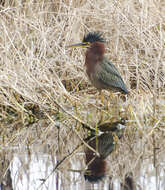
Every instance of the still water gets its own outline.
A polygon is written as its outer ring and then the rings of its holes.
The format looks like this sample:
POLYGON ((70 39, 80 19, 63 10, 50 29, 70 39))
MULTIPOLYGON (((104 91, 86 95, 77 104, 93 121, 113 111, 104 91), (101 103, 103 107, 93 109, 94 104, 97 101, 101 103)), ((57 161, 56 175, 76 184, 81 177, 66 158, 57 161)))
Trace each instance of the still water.
MULTIPOLYGON (((36 154, 36 153, 32 154, 29 159, 28 154, 24 153, 20 154, 15 154, 12 161, 10 165, 12 180, 14 190, 34 190, 38 189, 45 190, 51 189, 58 190, 66 190, 64 189, 73 190, 102 189, 106 190, 110 189, 110 185, 114 190, 120 190, 121 188, 120 184, 120 180, 116 178, 113 179, 113 187, 110 183, 110 179, 107 177, 101 182, 95 184, 91 184, 87 181, 85 181, 83 176, 80 172, 66 171, 66 169, 64 174, 62 171, 58 171, 51 173, 56 163, 52 162, 52 157, 48 154, 40 153, 36 154), (43 180, 47 178, 46 182, 42 185, 43 180)), ((155 173, 153 165, 146 161, 143 165, 141 171, 141 175, 137 179, 136 183, 137 185, 137 189, 154 190, 164 190, 165 184, 165 180, 164 167, 160 172, 158 178, 156 178, 156 173, 155 173)), ((72 162, 71 169, 75 168, 79 169, 83 165, 78 159, 76 163, 74 158, 74 162, 72 162)), ((56 162, 56 158, 55 161, 56 162)))

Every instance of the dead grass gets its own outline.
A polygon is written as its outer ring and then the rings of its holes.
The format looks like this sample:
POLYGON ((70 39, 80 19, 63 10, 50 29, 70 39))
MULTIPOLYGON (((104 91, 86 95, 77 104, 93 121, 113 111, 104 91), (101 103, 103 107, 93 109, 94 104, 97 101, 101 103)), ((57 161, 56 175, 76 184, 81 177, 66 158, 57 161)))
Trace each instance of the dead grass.
MULTIPOLYGON (((165 50, 165 4, 163 0, 155 1, 151 0, 145 1, 136 0, 108 1, 107 0, 94 2, 89 0, 75 1, 43 1, 18 1, 6 1, 0 9, 0 100, 1 134, 3 145, 19 145, 20 139, 24 139, 24 144, 30 143, 31 145, 39 140, 56 144, 56 141, 52 141, 53 136, 57 137, 58 132, 57 127, 60 126, 61 152, 63 156, 67 149, 73 149, 72 145, 79 142, 77 136, 80 135, 82 139, 84 132, 79 121, 83 121, 93 127, 102 119, 104 121, 110 121, 117 120, 122 117, 128 118, 128 131, 126 139, 122 144, 122 150, 118 150, 118 158, 124 167, 128 161, 132 163, 137 162, 140 170, 139 164, 145 159, 152 156, 155 146, 159 148, 160 155, 164 152, 164 146, 165 108, 164 104, 165 90, 165 50), (117 95, 109 100, 109 94, 105 92, 106 103, 108 106, 108 110, 103 108, 98 97, 98 92, 90 85, 85 74, 84 61, 84 49, 77 49, 69 50, 64 47, 67 45, 76 42, 80 42, 85 34, 90 31, 99 31, 103 33, 106 39, 107 55, 120 71, 130 91, 130 95, 124 103, 117 95), (75 134, 75 142, 70 143, 70 137, 75 134), (55 102, 62 106, 67 112, 60 109, 55 102), (67 132, 72 131, 69 137, 67 132), (154 138, 157 144, 153 145, 154 138), (69 141, 69 146, 64 147, 69 141), (127 148, 132 146, 131 151, 127 148), (138 159, 137 155, 142 155, 138 159), (34 135, 33 131, 37 131, 34 135), (129 155, 126 159, 125 155, 129 155)), ((119 176, 120 167, 111 170, 113 176, 119 176), (115 175, 112 171, 116 171, 115 175)), ((136 167, 128 164, 122 171, 130 167, 133 172, 136 167)), ((160 166, 162 159, 159 160, 155 168, 160 166)))

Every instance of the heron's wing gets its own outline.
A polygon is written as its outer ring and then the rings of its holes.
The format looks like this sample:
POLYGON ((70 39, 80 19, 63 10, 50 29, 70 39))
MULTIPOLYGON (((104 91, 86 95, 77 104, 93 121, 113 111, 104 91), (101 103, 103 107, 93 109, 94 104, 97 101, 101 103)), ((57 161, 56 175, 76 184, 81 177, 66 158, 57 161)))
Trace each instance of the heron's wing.
POLYGON ((109 87, 109 88, 113 87, 127 94, 128 92, 128 91, 120 74, 116 67, 109 61, 105 58, 102 61, 102 62, 100 66, 102 67, 101 72, 98 73, 98 77, 101 82, 105 84, 105 86, 109 87))
POLYGON ((98 150, 100 154, 103 158, 105 158, 110 154, 113 152, 115 146, 113 145, 115 145, 113 136, 111 132, 107 133, 105 133, 98 137, 98 148, 99 148, 98 150))

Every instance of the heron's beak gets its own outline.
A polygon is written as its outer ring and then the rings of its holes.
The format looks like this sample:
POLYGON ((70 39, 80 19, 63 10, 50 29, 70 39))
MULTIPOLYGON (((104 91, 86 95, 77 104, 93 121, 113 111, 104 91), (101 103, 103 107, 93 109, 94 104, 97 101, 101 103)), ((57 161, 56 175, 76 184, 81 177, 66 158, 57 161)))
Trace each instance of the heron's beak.
POLYGON ((78 43, 67 46, 65 47, 68 48, 81 47, 89 47, 90 45, 90 43, 88 42, 80 42, 82 43, 78 43))

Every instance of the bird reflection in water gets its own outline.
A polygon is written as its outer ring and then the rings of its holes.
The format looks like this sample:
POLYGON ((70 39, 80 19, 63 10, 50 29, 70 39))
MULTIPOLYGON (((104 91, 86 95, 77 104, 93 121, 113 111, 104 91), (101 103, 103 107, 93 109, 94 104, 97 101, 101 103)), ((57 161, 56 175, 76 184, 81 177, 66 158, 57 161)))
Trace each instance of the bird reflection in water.
POLYGON ((110 153, 114 150, 116 142, 116 141, 122 137, 125 129, 124 123, 125 125, 125 120, 122 119, 121 121, 112 123, 106 123, 98 126, 99 131, 101 131, 101 135, 95 136, 97 135, 92 134, 89 138, 88 144, 90 147, 87 147, 85 151, 87 168, 84 175, 85 179, 89 181, 90 182, 97 182, 101 180, 105 177, 106 171, 106 159, 110 153), (99 155, 95 155, 97 154, 90 148, 91 147, 95 150, 99 153, 99 155))

